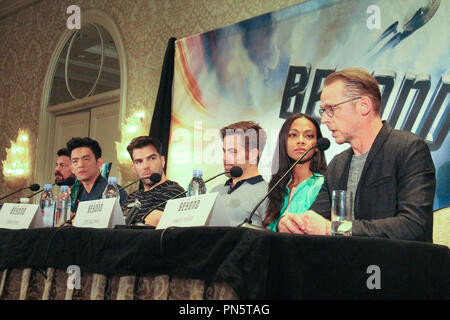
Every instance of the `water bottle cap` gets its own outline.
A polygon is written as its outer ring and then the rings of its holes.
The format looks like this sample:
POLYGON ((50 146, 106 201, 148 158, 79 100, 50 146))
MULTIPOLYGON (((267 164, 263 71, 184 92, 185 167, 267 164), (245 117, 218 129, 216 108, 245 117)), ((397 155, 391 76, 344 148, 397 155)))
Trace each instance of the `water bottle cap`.
POLYGON ((202 177, 202 173, 203 174, 201 169, 194 169, 193 174, 194 177, 202 177))
POLYGON ((45 184, 44 186, 44 190, 52 190, 52 184, 45 184))
POLYGON ((70 187, 66 185, 62 185, 61 188, 61 192, 68 192, 69 188, 70 187))
POLYGON ((117 178, 115 177, 109 177, 108 180, 108 184, 116 184, 117 182, 117 178))

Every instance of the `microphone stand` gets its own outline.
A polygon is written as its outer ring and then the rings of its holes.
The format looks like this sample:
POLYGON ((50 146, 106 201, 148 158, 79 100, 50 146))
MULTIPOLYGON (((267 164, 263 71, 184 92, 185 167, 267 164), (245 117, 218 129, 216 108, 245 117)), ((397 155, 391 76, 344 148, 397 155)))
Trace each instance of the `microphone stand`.
POLYGON ((127 216, 125 220, 125 224, 128 225, 130 225, 133 220, 134 220, 137 213, 141 208, 141 202, 137 199, 136 198, 133 204, 132 202, 132 207, 130 208, 127 216))
MULTIPOLYGON (((128 214, 125 220, 125 225, 116 225, 115 228, 129 228, 132 224, 133 220, 134 220, 138 210, 142 207, 139 201, 140 200, 135 199, 135 205, 130 209, 129 210, 128 214), (137 202, 139 203, 137 206, 136 203, 137 202)), ((154 173, 149 177, 144 177, 134 181, 125 186, 120 188, 119 192, 128 187, 136 183, 145 179, 149 179, 152 183, 152 185, 159 183, 161 179, 161 175, 159 174, 154 173)), ((143 225, 138 225, 137 228, 153 228, 155 227, 144 225, 146 224, 141 224, 143 225)))
POLYGON ((155 173, 148 177, 144 177, 134 181, 125 186, 121 187, 119 190, 119 192, 132 185, 142 180, 146 179, 150 179, 151 183, 152 181, 152 185, 153 185, 161 181, 161 175, 156 173, 155 173), (153 176, 153 180, 152 178, 153 176))
POLYGON ((33 197, 35 195, 40 193, 44 191, 44 189, 42 189, 38 191, 27 197, 29 198, 33 197))
POLYGON ((261 204, 274 190, 281 182, 295 167, 306 155, 309 151, 319 146, 317 143, 316 145, 310 148, 303 153, 301 157, 294 162, 294 163, 277 182, 268 192, 257 204, 252 211, 249 217, 245 219, 243 223, 237 226, 247 228, 259 230, 265 230, 267 229, 252 224, 252 220, 251 219, 256 211, 257 209, 261 204))
POLYGON ((0 201, 8 197, 21 191, 29 188, 30 187, 26 187, 22 188, 11 193, 1 198, 0 197, 0 201))
POLYGON ((120 188, 119 191, 119 192, 128 187, 131 186, 131 185, 136 183, 142 180, 148 178, 146 177, 144 178, 142 178, 132 182, 127 185, 120 188))
POLYGON ((213 177, 208 179, 205 181, 204 182, 206 183, 218 177, 219 176, 230 173, 230 171, 226 171, 228 172, 223 172, 214 176, 213 177))

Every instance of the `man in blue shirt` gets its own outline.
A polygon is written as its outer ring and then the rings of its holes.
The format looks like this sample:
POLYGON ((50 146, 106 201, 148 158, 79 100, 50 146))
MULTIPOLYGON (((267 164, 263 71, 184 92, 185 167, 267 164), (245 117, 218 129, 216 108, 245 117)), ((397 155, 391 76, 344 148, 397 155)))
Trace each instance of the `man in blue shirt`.
MULTIPOLYGON (((100 169, 103 163, 103 159, 101 157, 102 151, 97 141, 89 138, 81 138, 77 137, 67 141, 67 147, 70 157, 73 172, 81 184, 77 194, 75 207, 77 208, 80 201, 85 201, 101 199, 103 192, 107 185, 107 180, 101 174, 100 169)), ((120 204, 123 204, 127 198, 127 194, 123 189, 120 193, 120 204)))

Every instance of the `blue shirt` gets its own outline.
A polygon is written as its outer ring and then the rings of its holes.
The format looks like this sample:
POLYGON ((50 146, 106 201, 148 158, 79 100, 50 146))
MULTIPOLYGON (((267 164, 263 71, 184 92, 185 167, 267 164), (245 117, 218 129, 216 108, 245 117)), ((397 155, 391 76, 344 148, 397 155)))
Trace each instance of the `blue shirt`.
POLYGON ((315 172, 311 177, 301 183, 296 187, 292 189, 292 194, 288 186, 292 179, 292 176, 287 184, 285 190, 284 195, 284 199, 282 207, 280 211, 280 216, 275 221, 271 222, 268 226, 269 230, 277 232, 277 225, 280 219, 286 211, 289 213, 293 213, 300 214, 308 210, 315 200, 323 184, 324 180, 324 176, 315 172))
MULTIPOLYGON (((78 202, 102 199, 102 196, 105 189, 108 183, 108 180, 101 175, 99 175, 94 184, 90 192, 88 193, 84 188, 82 184, 80 184, 80 189, 78 193, 77 199, 76 208, 78 208, 78 202)), ((120 203, 122 206, 125 202, 127 198, 127 194, 125 190, 122 190, 118 193, 120 193, 120 203)), ((118 186, 119 190, 121 187, 119 184, 118 186)))

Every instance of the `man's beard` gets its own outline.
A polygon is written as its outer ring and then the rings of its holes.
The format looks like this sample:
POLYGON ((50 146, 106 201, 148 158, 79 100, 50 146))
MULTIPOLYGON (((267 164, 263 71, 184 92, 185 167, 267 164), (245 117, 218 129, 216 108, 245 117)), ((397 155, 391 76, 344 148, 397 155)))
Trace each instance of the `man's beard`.
POLYGON ((67 177, 69 178, 64 179, 62 175, 58 174, 56 175, 55 176, 55 184, 59 186, 65 185, 72 186, 75 182, 75 178, 71 176, 67 177), (58 179, 58 176, 62 178, 58 179))
POLYGON ((64 177, 60 174, 55 174, 55 183, 56 183, 60 182, 64 180, 64 177))

